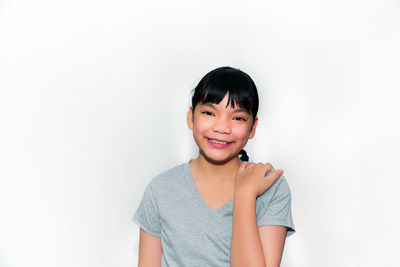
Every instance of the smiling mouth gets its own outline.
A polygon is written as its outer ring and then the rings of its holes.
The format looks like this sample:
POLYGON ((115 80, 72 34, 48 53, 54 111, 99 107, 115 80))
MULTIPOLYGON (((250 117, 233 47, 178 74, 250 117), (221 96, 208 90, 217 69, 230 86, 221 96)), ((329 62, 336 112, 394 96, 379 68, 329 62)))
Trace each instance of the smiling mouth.
POLYGON ((209 141, 217 144, 229 144, 233 142, 221 141, 213 139, 207 138, 209 141))

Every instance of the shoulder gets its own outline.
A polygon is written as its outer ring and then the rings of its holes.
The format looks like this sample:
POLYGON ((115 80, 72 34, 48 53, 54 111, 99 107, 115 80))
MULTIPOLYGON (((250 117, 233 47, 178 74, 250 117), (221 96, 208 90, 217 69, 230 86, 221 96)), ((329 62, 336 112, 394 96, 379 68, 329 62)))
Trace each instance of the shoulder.
POLYGON ((257 202, 263 202, 263 204, 268 204, 272 202, 272 200, 276 199, 285 198, 291 198, 291 193, 289 185, 285 176, 281 174, 281 177, 276 180, 275 183, 262 194, 257 198, 257 202))
POLYGON ((284 175, 280 175, 282 176, 273 184, 276 184, 276 191, 280 193, 283 193, 290 194, 290 188, 286 178, 284 175))
POLYGON ((290 193, 290 188, 286 178, 284 175, 281 175, 269 189, 265 191, 262 195, 270 191, 270 193, 282 192, 286 192, 290 193))
POLYGON ((169 189, 177 184, 179 184, 183 178, 185 173, 185 168, 187 163, 181 163, 162 172, 156 175, 151 179, 149 183, 149 187, 151 187, 153 191, 157 191, 162 190, 164 191, 169 189))

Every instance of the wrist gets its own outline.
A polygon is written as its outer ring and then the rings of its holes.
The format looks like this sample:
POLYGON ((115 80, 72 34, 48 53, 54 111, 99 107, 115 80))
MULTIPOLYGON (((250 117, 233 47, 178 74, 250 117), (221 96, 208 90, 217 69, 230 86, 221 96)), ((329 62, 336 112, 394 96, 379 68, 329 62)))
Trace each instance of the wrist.
POLYGON ((255 193, 247 189, 241 188, 243 189, 235 189, 234 196, 235 199, 239 198, 242 199, 256 199, 256 197, 257 197, 255 193))

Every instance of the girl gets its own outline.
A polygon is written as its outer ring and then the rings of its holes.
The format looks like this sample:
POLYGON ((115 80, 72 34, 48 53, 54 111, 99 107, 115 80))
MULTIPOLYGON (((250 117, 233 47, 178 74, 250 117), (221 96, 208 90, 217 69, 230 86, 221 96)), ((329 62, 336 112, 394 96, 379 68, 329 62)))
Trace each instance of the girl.
POLYGON ((258 121, 258 93, 253 80, 241 70, 229 67, 220 67, 205 75, 194 90, 187 118, 188 127, 192 130, 194 139, 199 149, 199 156, 172 168, 152 178, 146 188, 141 202, 132 219, 140 226, 139 255, 139 267, 167 266, 174 267, 238 266, 243 267, 275 267, 280 265, 286 237, 295 232, 291 212, 291 199, 289 186, 282 174, 284 170, 275 170, 271 164, 250 163, 244 148, 248 140, 254 137, 258 121))

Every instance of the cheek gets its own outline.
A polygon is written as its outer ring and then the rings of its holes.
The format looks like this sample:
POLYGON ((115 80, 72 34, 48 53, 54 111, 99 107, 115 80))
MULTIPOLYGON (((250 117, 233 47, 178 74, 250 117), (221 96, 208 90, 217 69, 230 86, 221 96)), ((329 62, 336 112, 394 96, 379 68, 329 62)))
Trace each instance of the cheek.
POLYGON ((244 127, 239 127, 235 129, 235 134, 237 138, 248 138, 249 134, 250 134, 250 130, 251 130, 249 126, 242 126, 244 127))
POLYGON ((209 130, 212 126, 212 122, 209 120, 205 119, 201 117, 197 117, 194 123, 194 130, 197 132, 203 132, 209 130))

